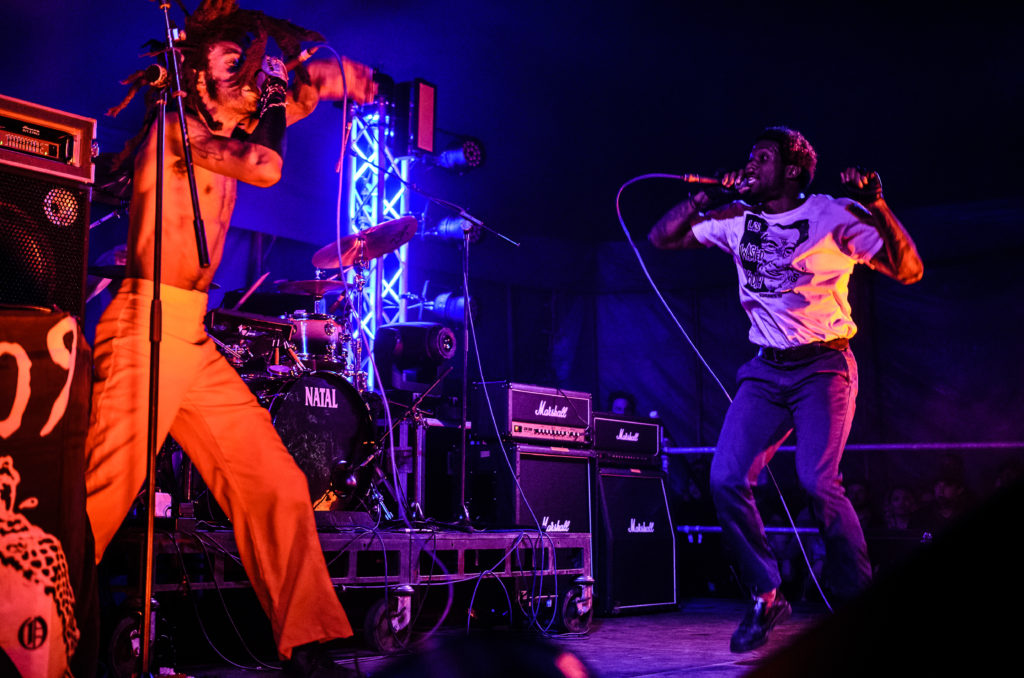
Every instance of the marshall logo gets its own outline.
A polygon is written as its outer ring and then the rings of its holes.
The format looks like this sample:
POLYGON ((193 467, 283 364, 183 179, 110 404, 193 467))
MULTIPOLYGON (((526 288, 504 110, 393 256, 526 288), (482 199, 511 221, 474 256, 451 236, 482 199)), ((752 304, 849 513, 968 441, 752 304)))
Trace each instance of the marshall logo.
POLYGON ((331 388, 309 387, 305 387, 305 406, 337 409, 336 393, 335 389, 331 388))
POLYGON ((640 432, 639 431, 633 432, 626 432, 624 428, 620 428, 616 436, 616 440, 631 442, 636 442, 639 440, 640 432))
POLYGON ((627 530, 628 533, 654 533, 655 529, 654 522, 653 520, 647 523, 641 522, 637 522, 636 518, 631 518, 629 527, 627 530))
POLYGON ((547 406, 546 400, 541 400, 534 414, 542 416, 549 416, 563 419, 567 419, 568 406, 560 408, 552 406, 547 406))
POLYGON ((542 527, 545 532, 561 532, 568 533, 570 529, 571 520, 569 519, 558 521, 551 521, 549 516, 544 516, 541 523, 542 527))

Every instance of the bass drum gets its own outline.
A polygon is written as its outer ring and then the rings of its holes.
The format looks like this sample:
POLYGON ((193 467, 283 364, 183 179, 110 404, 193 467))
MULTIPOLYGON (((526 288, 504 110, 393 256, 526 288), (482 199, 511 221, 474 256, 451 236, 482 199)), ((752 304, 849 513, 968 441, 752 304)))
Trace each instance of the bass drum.
POLYGON ((375 451, 373 419, 368 405, 350 383, 338 375, 328 372, 313 372, 295 376, 249 380, 249 385, 260 403, 269 410, 275 429, 307 479, 314 510, 354 510, 367 497, 373 465, 367 462, 375 451))

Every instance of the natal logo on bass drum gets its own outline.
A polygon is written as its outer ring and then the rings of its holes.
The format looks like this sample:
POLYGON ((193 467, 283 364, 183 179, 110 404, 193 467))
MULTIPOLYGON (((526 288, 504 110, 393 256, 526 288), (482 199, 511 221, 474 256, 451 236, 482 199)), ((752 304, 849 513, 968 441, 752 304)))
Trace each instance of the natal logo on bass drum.
POLYGON ((336 409, 338 408, 335 389, 331 388, 313 387, 306 386, 305 389, 305 405, 308 407, 316 407, 336 409))

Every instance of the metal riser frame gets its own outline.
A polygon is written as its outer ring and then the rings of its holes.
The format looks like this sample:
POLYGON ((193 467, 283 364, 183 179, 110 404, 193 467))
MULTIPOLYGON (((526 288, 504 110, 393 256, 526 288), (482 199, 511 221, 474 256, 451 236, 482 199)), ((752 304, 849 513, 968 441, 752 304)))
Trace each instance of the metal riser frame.
MULTIPOLYGON (((526 576, 592 576, 591 534, 587 533, 562 533, 540 534, 534 531, 469 532, 373 532, 363 527, 318 534, 334 586, 364 587, 389 587, 403 584, 430 585, 473 580, 481 576, 508 578, 526 576), (429 552, 443 563, 447 573, 430 557, 429 552), (534 558, 542 549, 541 562, 533 566, 534 558)), ((158 531, 155 537, 155 594, 185 590, 185 574, 191 590, 249 588, 250 584, 237 558, 237 550, 231 530, 158 531), (181 564, 182 558, 186 563, 184 573, 181 564)))

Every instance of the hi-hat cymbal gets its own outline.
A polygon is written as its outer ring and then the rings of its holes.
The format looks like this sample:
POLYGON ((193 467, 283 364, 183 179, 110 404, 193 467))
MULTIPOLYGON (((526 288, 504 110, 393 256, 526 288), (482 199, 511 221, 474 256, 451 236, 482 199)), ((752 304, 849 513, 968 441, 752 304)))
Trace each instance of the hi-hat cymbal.
POLYGON ((355 234, 346 236, 325 246, 314 254, 311 264, 318 269, 330 269, 339 267, 338 251, 341 251, 341 267, 350 267, 358 261, 366 262, 384 255, 397 249, 410 240, 417 230, 418 222, 415 216, 405 216, 379 224, 355 234))
POLYGON ((322 297, 327 293, 345 289, 346 285, 343 281, 335 280, 299 280, 297 281, 279 281, 277 285, 278 291, 287 293, 313 295, 311 296, 322 297))

